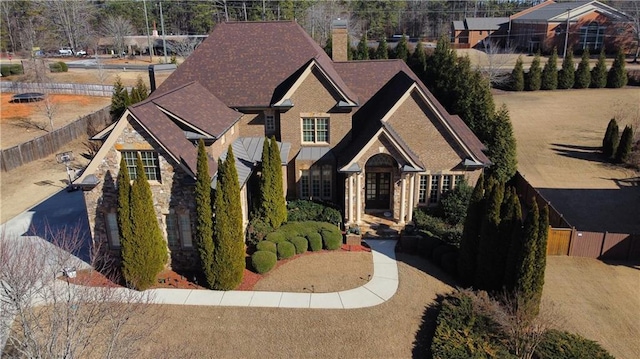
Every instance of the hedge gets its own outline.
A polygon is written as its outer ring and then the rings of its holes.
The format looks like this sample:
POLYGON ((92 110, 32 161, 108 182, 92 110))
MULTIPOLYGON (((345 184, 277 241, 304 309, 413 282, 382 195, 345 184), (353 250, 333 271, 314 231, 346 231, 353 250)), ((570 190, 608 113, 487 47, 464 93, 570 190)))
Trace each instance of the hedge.
POLYGON ((266 240, 277 244, 278 243, 286 241, 286 238, 284 234, 279 231, 274 232, 270 233, 266 236, 266 240))
POLYGON ((331 205, 307 200, 298 200, 294 201, 290 201, 287 206, 288 212, 288 221, 314 221, 327 222, 335 224, 342 223, 342 217, 339 211, 331 205))
POLYGON ((277 249, 278 259, 285 259, 293 257, 296 253, 295 245, 290 242, 286 241, 282 241, 282 242, 277 243, 277 249))
POLYGON ((56 62, 49 64, 49 69, 50 67, 51 72, 68 72, 68 67, 66 63, 61 61, 60 62, 56 62))
POLYGON ((265 241, 258 242, 256 246, 256 250, 259 251, 266 251, 271 252, 277 255, 277 251, 276 244, 273 242, 265 240, 265 241))
POLYGON ((342 244, 342 234, 336 227, 335 230, 331 230, 324 228, 320 231, 325 249, 332 250, 336 250, 340 248, 342 244))
POLYGON ((291 239, 290 241, 295 247, 296 254, 300 254, 305 253, 308 249, 309 244, 306 238, 304 237, 299 236, 291 239))
POLYGON ((419 252, 422 256, 426 258, 430 258, 432 253, 434 249, 442 243, 439 239, 429 236, 419 238, 418 243, 418 248, 419 252))
POLYGON ((322 250, 323 246, 322 236, 317 232, 308 235, 307 238, 309 242, 310 250, 316 252, 314 251, 318 251, 322 250))
POLYGON ((275 266, 277 261, 277 257, 275 253, 268 251, 263 251, 259 250, 253 253, 251 257, 252 265, 256 272, 260 274, 263 274, 271 270, 275 266))
POLYGON ((23 74, 23 68, 21 64, 2 64, 4 65, 0 65, 0 72, 3 78, 4 77, 5 77, 13 75, 19 75, 23 74))

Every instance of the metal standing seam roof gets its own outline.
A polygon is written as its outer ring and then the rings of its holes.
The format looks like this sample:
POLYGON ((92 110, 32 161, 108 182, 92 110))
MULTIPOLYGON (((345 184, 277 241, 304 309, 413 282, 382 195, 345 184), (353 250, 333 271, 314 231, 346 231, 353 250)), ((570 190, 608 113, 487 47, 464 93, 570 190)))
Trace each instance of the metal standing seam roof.
POLYGON ((486 18, 465 18, 465 27, 469 30, 499 30, 500 26, 509 22, 509 17, 490 17, 486 18))
POLYGON ((552 3, 523 15, 518 17, 512 20, 515 22, 523 20, 528 21, 547 21, 554 17, 564 13, 569 9, 572 10, 590 3, 595 1, 576 1, 572 2, 552 3))
POLYGON ((458 31, 465 30, 465 26, 463 21, 453 21, 453 24, 454 30, 458 31))
POLYGON ((306 147, 302 147, 296 157, 296 160, 308 160, 315 161, 323 159, 335 158, 330 146, 308 146, 306 147))

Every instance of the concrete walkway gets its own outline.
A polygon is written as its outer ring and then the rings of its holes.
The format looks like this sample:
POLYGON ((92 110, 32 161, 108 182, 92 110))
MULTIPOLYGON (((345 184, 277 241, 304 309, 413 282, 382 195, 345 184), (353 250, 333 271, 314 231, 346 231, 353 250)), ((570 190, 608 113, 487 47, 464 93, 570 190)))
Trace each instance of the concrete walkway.
POLYGON ((370 307, 383 303, 388 300, 396 293, 398 286, 398 272, 394 249, 397 241, 388 239, 382 240, 366 240, 372 250, 374 273, 370 281, 360 287, 344 291, 329 293, 299 293, 255 291, 223 291, 188 289, 155 289, 149 290, 157 304, 220 306, 254 307, 299 308, 334 309, 346 309, 370 307))

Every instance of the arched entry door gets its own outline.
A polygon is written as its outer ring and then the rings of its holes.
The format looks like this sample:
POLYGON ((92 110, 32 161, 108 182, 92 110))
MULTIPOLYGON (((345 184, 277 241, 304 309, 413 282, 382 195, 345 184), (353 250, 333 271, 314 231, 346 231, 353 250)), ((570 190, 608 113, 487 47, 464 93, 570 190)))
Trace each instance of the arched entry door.
POLYGON ((365 209, 377 209, 382 210, 391 208, 392 192, 392 175, 396 162, 394 158, 386 154, 376 154, 367 161, 365 168, 365 209))

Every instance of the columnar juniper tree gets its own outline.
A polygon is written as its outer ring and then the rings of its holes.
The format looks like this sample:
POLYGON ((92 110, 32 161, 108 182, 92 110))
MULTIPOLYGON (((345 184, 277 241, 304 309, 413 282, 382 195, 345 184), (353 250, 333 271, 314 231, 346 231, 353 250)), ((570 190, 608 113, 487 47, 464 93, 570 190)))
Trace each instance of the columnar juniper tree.
POLYGON ((502 220, 500 226, 500 245, 498 249, 501 251, 501 258, 504 262, 503 269, 503 273, 502 286, 509 291, 513 291, 513 284, 515 280, 516 272, 515 268, 517 260, 522 249, 522 216, 521 205, 518 196, 514 187, 510 187, 508 194, 505 194, 505 198, 501 212, 502 220))
POLYGON ((615 153, 615 161, 619 163, 623 163, 627 161, 631 152, 632 148, 633 140, 633 133, 632 126, 628 125, 624 129, 618 146, 615 153))
POLYGON ((140 156, 138 155, 136 163, 136 175, 131 190, 131 216, 132 234, 131 239, 121 242, 123 265, 123 273, 126 281, 137 289, 142 290, 146 289, 154 283, 157 275, 163 269, 167 259, 167 247, 158 224, 153 203, 152 195, 140 156))
POLYGON ((481 224, 477 259, 477 267, 474 284, 474 288, 486 290, 496 290, 500 288, 503 277, 503 268, 497 267, 500 262, 505 263, 498 258, 499 252, 498 247, 500 243, 499 228, 501 217, 501 206, 503 201, 504 191, 504 183, 497 181, 492 177, 489 177, 488 185, 485 194, 485 204, 484 217, 481 224))
POLYGON ((491 169, 492 176, 501 182, 506 182, 516 173, 517 167, 516 141, 513 134, 513 130, 507 107, 503 104, 494 116, 493 127, 487 141, 489 146, 488 153, 489 157, 495 162, 491 169))
MULTIPOLYGON (((538 268, 538 248, 540 217, 538 207, 535 199, 533 197, 531 207, 525 221, 522 251, 519 256, 516 266, 516 271, 517 275, 514 287, 519 296, 528 300, 535 301, 537 297, 536 288, 537 290, 537 274, 535 273, 538 268)), ((532 306, 537 308, 537 305, 532 306)))
POLYGON ((119 232, 120 242, 127 242, 131 241, 132 237, 131 210, 130 198, 131 194, 131 188, 129 172, 127 168, 124 156, 121 157, 119 172, 117 178, 118 196, 117 219, 119 232))
POLYGON ((526 78, 526 90, 531 91, 536 91, 540 89, 541 85, 541 78, 540 55, 539 53, 536 53, 528 72, 526 78))
POLYGON ((473 284, 477 261, 481 219, 483 215, 484 207, 484 175, 480 174, 470 199, 465 219, 458 260, 458 271, 461 282, 463 286, 469 286, 473 284))
POLYGON ((240 190, 232 147, 228 146, 226 161, 219 160, 217 182, 217 192, 215 198, 215 207, 216 217, 214 227, 215 251, 214 250, 215 289, 224 290, 231 290, 237 287, 242 281, 245 264, 244 255, 243 219, 240 201, 240 190))
POLYGON ((273 174, 272 188, 271 192, 273 193, 273 211, 272 224, 274 228, 278 228, 283 223, 287 221, 287 211, 283 185, 283 178, 281 154, 275 136, 272 136, 269 142, 270 146, 269 150, 271 171, 273 174))
POLYGON ((571 48, 567 48, 567 53, 562 63, 562 68, 558 74, 558 89, 569 89, 574 86, 575 78, 575 72, 573 58, 573 51, 571 48))
POLYGON ((548 206, 544 205, 540 211, 538 225, 538 235, 536 243, 536 255, 535 259, 533 283, 534 293, 533 309, 535 314, 538 313, 541 300, 544 283, 544 277, 546 265, 546 258, 549 221, 549 213, 548 206))
POLYGON ((575 79, 574 88, 581 89, 588 88, 591 82, 591 77, 589 60, 590 56, 588 49, 585 49, 582 55, 581 61, 578 66, 577 70, 575 74, 575 79))
POLYGON ((619 128, 616 119, 612 118, 609 122, 602 142, 602 150, 604 155, 608 158, 610 158, 615 155, 618 147, 619 141, 619 128))
POLYGON ((620 88, 626 86, 628 79, 627 74, 625 68, 625 58, 624 54, 622 50, 618 50, 617 55, 608 73, 607 80, 607 87, 612 88, 620 88))
POLYGON ((542 73, 541 88, 544 90, 553 90, 557 89, 558 85, 557 59, 557 50, 554 46, 552 53, 544 67, 542 73))
POLYGON ((214 261, 214 253, 215 249, 213 239, 213 215, 211 199, 211 179, 209 175, 208 159, 204 142, 200 139, 198 145, 198 151, 196 181, 195 192, 196 214, 196 228, 195 232, 201 267, 206 279, 208 288, 213 288, 215 282, 214 261))
POLYGON ((375 53, 376 55, 376 59, 388 59, 389 55, 388 46, 386 39, 384 36, 382 36, 378 46, 375 53))
POLYGON ((523 91, 525 87, 524 71, 522 58, 520 55, 517 60, 516 64, 511 74, 511 89, 514 91, 523 91))
POLYGON ((604 47, 600 53, 597 63, 591 71, 591 87, 596 88, 603 88, 606 86, 607 82, 606 55, 605 57, 604 47))

